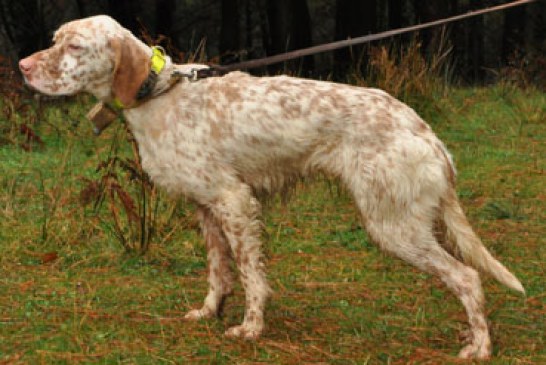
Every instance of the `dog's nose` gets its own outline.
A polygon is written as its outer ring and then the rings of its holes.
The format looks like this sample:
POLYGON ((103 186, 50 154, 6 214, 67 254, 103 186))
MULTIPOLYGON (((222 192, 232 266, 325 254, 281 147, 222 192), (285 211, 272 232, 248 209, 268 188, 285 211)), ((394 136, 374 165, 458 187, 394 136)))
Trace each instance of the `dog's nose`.
POLYGON ((36 60, 31 57, 28 57, 19 61, 19 67, 21 71, 24 75, 28 75, 31 74, 36 64, 36 60))

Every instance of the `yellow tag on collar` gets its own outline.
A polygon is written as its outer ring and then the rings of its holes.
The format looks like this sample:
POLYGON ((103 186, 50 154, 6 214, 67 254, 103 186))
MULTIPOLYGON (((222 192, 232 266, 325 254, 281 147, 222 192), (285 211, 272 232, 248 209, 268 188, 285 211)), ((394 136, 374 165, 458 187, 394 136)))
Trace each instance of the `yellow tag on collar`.
POLYGON ((125 106, 117 97, 113 99, 110 104, 114 109, 119 110, 125 109, 125 106))
POLYGON ((166 61, 165 52, 163 48, 159 46, 155 46, 151 48, 153 52, 151 59, 151 69, 154 73, 158 74, 162 71, 166 64, 166 61))

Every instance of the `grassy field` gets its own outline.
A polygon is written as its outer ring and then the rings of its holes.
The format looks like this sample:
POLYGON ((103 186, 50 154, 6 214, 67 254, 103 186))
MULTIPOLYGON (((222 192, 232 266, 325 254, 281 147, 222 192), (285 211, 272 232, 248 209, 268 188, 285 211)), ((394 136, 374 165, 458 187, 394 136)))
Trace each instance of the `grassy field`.
MULTIPOLYGON (((171 201, 161 193, 148 190, 148 198, 154 205, 152 246, 144 256, 125 251, 119 234, 136 237, 125 214, 129 203, 105 198, 100 205, 82 204, 91 182, 105 175, 97 166, 111 155, 133 156, 120 124, 96 139, 84 118, 84 99, 43 107, 37 113, 14 114, 5 100, 0 105, 0 210, 0 364, 65 364, 82 363, 118 364, 249 364, 253 363, 404 364, 460 363, 455 356, 462 345, 459 334, 466 329, 466 317, 462 307, 439 281, 379 252, 362 231, 350 200, 339 186, 320 180, 299 188, 289 203, 272 202, 265 213, 269 279, 274 291, 266 313, 267 330, 258 342, 233 341, 222 336, 224 330, 242 319, 244 300, 240 285, 226 304, 222 319, 190 323, 181 320, 186 311, 200 304, 206 292, 204 247, 192 216, 192 206, 183 201, 171 201)), ((417 106, 452 151, 459 171, 458 191, 468 216, 487 247, 522 280, 528 294, 524 298, 484 277, 488 313, 494 346, 492 364, 546 364, 546 250, 546 96, 539 91, 522 91, 507 85, 481 89, 450 89, 431 104, 417 106)), ((139 195, 138 185, 128 184, 130 173, 118 167, 113 177, 132 197, 139 195)))

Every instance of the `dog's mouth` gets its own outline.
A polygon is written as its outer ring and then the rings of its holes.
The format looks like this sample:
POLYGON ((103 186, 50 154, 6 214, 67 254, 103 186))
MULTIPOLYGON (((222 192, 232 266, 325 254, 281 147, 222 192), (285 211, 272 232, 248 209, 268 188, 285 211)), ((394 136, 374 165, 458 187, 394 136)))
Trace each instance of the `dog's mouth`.
POLYGON ((23 86, 26 90, 34 92, 42 93, 43 94, 47 94, 46 92, 38 87, 35 82, 37 80, 31 75, 23 75, 23 86))
POLYGON ((27 90, 32 91, 36 91, 40 92, 32 83, 32 79, 31 77, 23 76, 23 87, 27 90))
POLYGON ((55 84, 44 82, 43 80, 31 76, 29 77, 25 75, 23 78, 24 83, 24 87, 28 90, 32 92, 41 94, 53 97, 57 97, 73 95, 75 92, 64 92, 60 90, 55 84))

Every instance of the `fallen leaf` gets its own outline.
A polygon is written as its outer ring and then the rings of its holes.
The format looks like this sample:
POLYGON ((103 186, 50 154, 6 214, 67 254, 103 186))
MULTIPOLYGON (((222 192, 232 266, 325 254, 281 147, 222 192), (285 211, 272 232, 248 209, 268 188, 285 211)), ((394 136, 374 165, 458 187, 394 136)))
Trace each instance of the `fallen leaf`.
POLYGON ((42 263, 45 264, 50 263, 56 260, 57 260, 58 256, 57 252, 49 252, 44 254, 43 253, 41 260, 42 258, 42 263))

